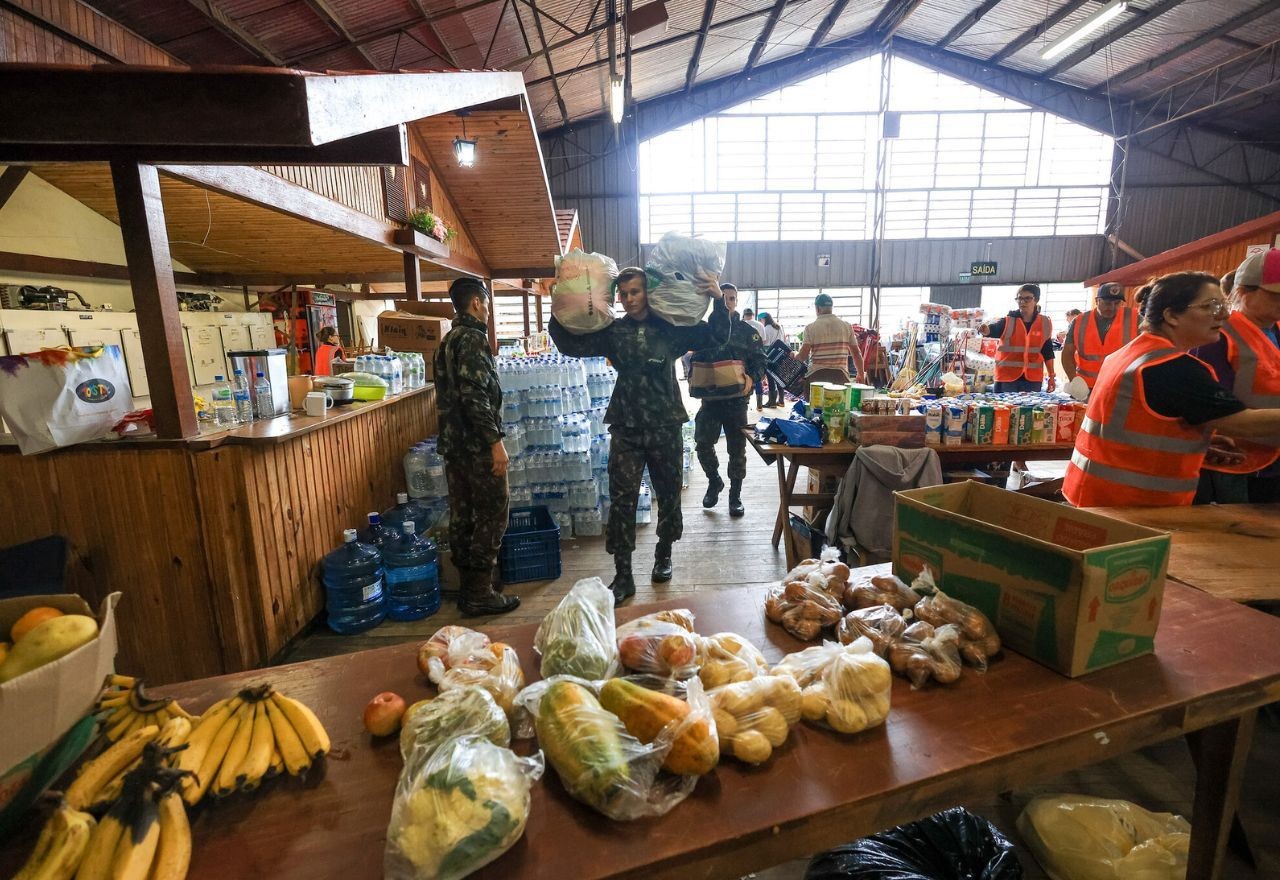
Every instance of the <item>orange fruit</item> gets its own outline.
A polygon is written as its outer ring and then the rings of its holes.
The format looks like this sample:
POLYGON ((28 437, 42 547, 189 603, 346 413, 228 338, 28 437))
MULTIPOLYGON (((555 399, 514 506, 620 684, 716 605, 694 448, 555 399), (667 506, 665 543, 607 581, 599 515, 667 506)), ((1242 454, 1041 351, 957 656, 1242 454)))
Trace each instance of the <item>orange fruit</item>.
POLYGON ((13 642, 18 642, 31 630, 44 621, 56 617, 63 616, 63 612, 56 608, 44 606, 39 606, 31 609, 20 617, 12 626, 10 635, 13 642))

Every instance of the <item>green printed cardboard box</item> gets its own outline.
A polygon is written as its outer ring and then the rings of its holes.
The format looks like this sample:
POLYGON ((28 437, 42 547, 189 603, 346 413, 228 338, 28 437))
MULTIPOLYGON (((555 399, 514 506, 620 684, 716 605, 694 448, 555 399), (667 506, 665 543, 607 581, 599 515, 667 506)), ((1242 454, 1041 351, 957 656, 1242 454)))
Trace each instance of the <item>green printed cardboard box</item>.
POLYGON ((893 565, 895 574, 909 582, 927 565, 943 591, 981 609, 994 623, 1005 646, 1072 677, 1152 652, 1162 604, 1170 541, 1168 534, 975 482, 966 482, 896 493, 893 565))

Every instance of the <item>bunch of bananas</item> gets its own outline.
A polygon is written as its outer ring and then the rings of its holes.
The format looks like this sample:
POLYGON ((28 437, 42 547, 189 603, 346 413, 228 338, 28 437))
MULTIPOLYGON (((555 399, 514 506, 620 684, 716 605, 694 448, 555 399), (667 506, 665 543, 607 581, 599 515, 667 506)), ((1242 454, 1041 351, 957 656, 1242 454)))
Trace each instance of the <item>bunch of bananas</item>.
POLYGON ((286 772, 290 775, 302 775, 330 750, 329 737, 314 713, 305 705, 276 691, 268 685, 243 690, 235 696, 216 703, 206 711, 186 741, 186 748, 176 755, 176 767, 189 773, 182 781, 182 798, 193 807, 208 793, 220 798, 236 791, 253 791, 266 778, 286 772))
POLYGON ((163 725, 172 718, 183 718, 193 723, 197 720, 179 706, 175 700, 153 698, 148 695, 141 680, 128 676, 113 674, 108 676, 96 708, 101 715, 104 732, 109 742, 116 742, 144 727, 163 725))
POLYGON ((192 722, 184 717, 171 717, 160 727, 149 725, 139 728, 112 745, 95 758, 85 763, 63 796, 70 809, 100 812, 108 808, 121 796, 127 775, 140 765, 149 744, 154 744, 161 764, 171 766, 175 764, 180 749, 186 742, 192 731, 192 722))
POLYGON ((96 824, 94 818, 88 813, 72 809, 64 804, 57 809, 44 826, 37 840, 36 847, 26 863, 14 876, 13 880, 71 880, 82 861, 96 824))
POLYGON ((142 765, 127 775, 121 795, 93 830, 76 871, 74 880, 184 880, 189 869, 192 847, 191 832, 185 806, 177 790, 183 775, 179 772, 162 766, 163 750, 147 747, 142 765))

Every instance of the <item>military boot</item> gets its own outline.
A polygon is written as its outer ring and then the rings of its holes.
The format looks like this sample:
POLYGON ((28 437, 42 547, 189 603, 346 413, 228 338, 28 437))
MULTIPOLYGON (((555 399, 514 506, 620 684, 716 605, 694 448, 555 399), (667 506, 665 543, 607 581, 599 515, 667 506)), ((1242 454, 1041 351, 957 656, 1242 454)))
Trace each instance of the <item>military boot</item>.
POLYGON ((713 472, 709 477, 709 484, 706 492, 702 500, 702 507, 709 509, 715 507, 718 501, 719 494, 724 488, 724 483, 717 473, 713 472))
POLYGON ((672 553, 672 546, 670 542, 664 541, 659 541, 655 554, 655 559, 651 577, 653 582, 669 582, 673 576, 672 553))
POLYGON ((742 480, 738 479, 732 479, 730 485, 728 508, 731 517, 741 517, 745 515, 745 509, 741 500, 742 480))
POLYGON ((459 570, 461 588, 458 604, 459 610, 464 617, 473 617, 502 614, 516 609, 520 603, 519 597, 505 596, 495 591, 490 581, 491 573, 488 569, 475 571, 471 570, 459 570))
POLYGON ((632 574, 630 554, 618 553, 615 557, 615 577, 609 587, 614 595, 614 602, 615 608, 636 594, 636 586, 632 574))

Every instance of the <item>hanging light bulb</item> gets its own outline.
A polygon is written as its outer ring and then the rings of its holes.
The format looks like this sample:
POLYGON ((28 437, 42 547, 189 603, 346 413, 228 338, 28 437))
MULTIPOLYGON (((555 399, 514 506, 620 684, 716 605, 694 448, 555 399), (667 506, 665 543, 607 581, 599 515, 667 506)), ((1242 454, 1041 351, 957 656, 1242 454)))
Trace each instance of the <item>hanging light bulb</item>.
POLYGON ((465 123, 465 114, 460 113, 462 120, 462 136, 454 139, 453 146, 456 160, 461 167, 474 167, 476 159, 476 151, 477 141, 466 138, 465 123))
POLYGON ((620 124, 623 118, 625 106, 625 85, 624 77, 620 75, 615 75, 611 77, 611 100, 610 104, 611 110, 611 114, 614 124, 620 124))

